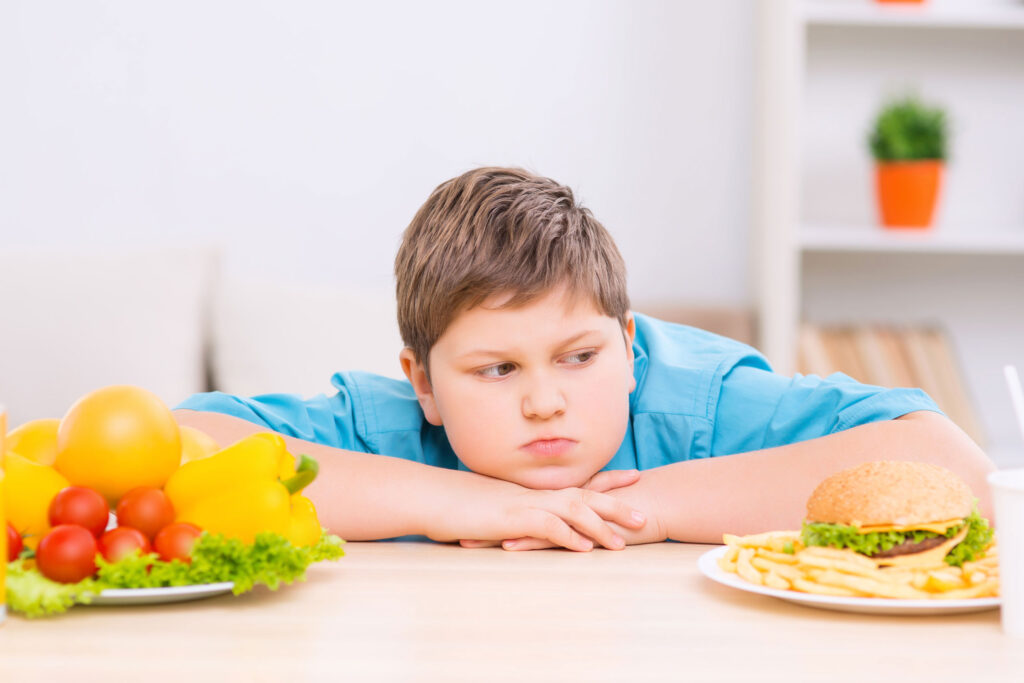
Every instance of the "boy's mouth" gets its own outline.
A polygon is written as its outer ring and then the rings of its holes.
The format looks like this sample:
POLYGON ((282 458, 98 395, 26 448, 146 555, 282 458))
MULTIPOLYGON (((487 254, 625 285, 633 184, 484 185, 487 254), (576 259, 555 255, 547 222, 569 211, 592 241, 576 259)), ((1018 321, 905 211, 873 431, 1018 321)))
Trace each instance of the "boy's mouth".
POLYGON ((522 449, 535 456, 545 458, 557 457, 566 453, 574 447, 577 443, 576 441, 568 438, 555 437, 549 438, 536 439, 520 447, 522 449))

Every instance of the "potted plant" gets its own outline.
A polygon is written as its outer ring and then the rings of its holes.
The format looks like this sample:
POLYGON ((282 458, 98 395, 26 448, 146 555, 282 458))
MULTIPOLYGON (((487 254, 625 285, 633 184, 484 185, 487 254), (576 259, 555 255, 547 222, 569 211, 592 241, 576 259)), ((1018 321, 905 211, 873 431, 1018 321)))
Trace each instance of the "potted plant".
POLYGON ((895 228, 927 228, 931 226, 947 153, 947 124, 945 112, 940 108, 927 106, 912 95, 889 101, 880 111, 869 137, 869 146, 876 162, 876 187, 882 226, 895 228))

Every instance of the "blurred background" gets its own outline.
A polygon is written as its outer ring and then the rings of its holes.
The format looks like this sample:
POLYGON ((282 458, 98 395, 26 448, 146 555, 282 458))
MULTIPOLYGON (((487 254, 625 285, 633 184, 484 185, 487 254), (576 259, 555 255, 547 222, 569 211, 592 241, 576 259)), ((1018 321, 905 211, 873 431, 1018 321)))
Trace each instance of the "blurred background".
POLYGON ((871 0, 570 1, 513 3, 184 0, 173 3, 8 0, 0 6, 0 394, 13 426, 36 417, 58 417, 83 393, 108 383, 139 383, 173 405, 194 391, 215 388, 235 393, 329 393, 332 372, 358 368, 400 377, 391 267, 401 233, 434 186, 477 165, 517 165, 566 183, 609 229, 626 259, 634 308, 732 336, 760 347, 781 373, 844 371, 870 383, 922 386, 1002 464, 1024 457, 1002 374, 1003 364, 1024 362, 1024 111, 1024 3, 1010 0, 932 0, 915 7, 883 5, 871 0), (885 105, 908 93, 944 113, 947 153, 929 226, 883 228, 868 137, 885 105))

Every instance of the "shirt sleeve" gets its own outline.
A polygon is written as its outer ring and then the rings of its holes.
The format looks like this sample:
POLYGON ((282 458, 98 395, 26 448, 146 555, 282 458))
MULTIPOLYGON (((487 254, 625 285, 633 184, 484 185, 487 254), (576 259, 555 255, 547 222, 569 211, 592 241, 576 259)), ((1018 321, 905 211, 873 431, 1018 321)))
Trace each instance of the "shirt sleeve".
POLYGON ((305 399, 298 395, 279 393, 245 398, 217 392, 195 394, 184 401, 176 408, 220 413, 235 416, 285 435, 342 449, 366 452, 373 452, 356 431, 351 397, 345 387, 340 387, 338 393, 332 396, 322 394, 305 399))
POLYGON ((905 388, 889 389, 861 383, 840 372, 824 378, 815 375, 787 377, 761 368, 739 365, 730 370, 723 378, 718 401, 712 440, 712 455, 724 455, 785 445, 819 437, 871 422, 893 419, 917 410, 941 411, 930 397, 922 390, 905 388))
POLYGON ((448 441, 443 427, 431 425, 425 420, 414 391, 408 382, 361 372, 338 372, 330 380, 338 393, 331 395, 320 394, 306 399, 297 394, 275 393, 246 398, 218 392, 196 394, 184 401, 178 408, 221 413, 238 417, 285 435, 341 449, 392 456, 449 469, 462 467, 448 441))

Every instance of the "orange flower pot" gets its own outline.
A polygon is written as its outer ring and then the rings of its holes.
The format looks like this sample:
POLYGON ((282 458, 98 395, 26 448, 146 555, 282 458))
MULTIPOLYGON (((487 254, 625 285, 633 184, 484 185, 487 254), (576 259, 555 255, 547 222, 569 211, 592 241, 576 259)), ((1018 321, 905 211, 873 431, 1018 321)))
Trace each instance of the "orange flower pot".
POLYGON ((942 160, 917 160, 913 161, 879 162, 876 166, 876 190, 879 203, 882 225, 891 228, 927 228, 931 226, 942 176, 943 164, 942 160))

